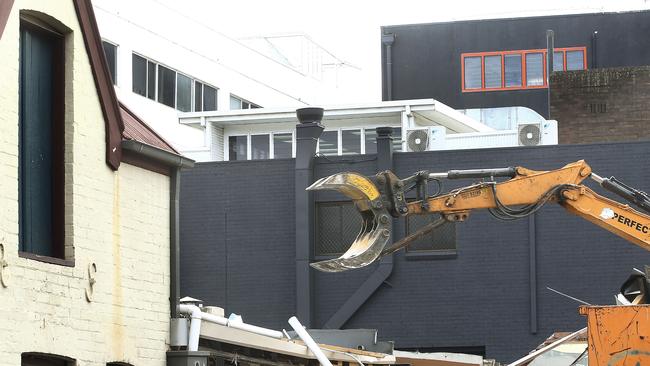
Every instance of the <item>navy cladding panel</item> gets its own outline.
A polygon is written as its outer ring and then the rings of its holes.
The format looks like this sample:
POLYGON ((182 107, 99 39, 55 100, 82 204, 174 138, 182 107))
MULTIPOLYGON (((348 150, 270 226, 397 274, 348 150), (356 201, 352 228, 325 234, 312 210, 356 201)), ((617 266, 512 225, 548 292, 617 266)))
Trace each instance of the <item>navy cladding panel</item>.
POLYGON ((293 175, 294 161, 290 159, 196 164, 195 169, 183 172, 181 199, 181 296, 188 295, 202 299, 207 304, 225 307, 226 314, 233 312, 243 315, 245 321, 253 324, 278 329, 286 327, 286 320, 294 314, 295 292, 294 214, 293 197, 293 175))
MULTIPOLYGON (((419 347, 423 348, 486 346, 487 356, 506 362, 523 356, 555 331, 572 331, 584 326, 586 320, 577 313, 577 303, 546 290, 549 286, 595 304, 612 304, 614 293, 635 267, 650 263, 650 254, 551 203, 536 214, 538 333, 530 334, 530 306, 528 220, 501 223, 486 212, 473 212, 468 221, 457 225, 458 255, 453 259, 415 260, 397 252, 393 274, 346 323, 344 328, 377 328, 381 340, 395 340, 396 348, 419 347)), ((227 310, 243 314, 246 321, 278 329, 285 328, 286 319, 295 312, 293 221, 293 161, 266 161, 199 164, 194 170, 183 173, 181 209, 181 249, 182 295, 192 295, 222 306, 227 293, 227 310), (225 250, 223 215, 228 215, 228 261, 224 260, 225 250)), ((585 159, 601 177, 614 175, 629 184, 646 191, 650 189, 650 172, 638 163, 650 152, 650 142, 621 143, 407 153, 395 153, 394 164, 396 172, 401 178, 423 169, 434 171, 519 165, 538 170, 555 169, 573 161, 585 159)), ((315 327, 321 327, 376 268, 374 264, 365 269, 339 274, 315 273, 312 300, 315 327)), ((364 174, 374 174, 377 166, 372 156, 363 156, 358 164, 333 158, 316 159, 315 178, 342 171, 359 171, 364 174)), ((338 193, 316 194, 318 201, 343 199, 338 193)), ((446 189, 469 184, 473 181, 456 181, 445 185, 446 189)), ((403 219, 395 227, 396 239, 404 234, 403 219)), ((596 188, 590 180, 587 185, 596 188)))

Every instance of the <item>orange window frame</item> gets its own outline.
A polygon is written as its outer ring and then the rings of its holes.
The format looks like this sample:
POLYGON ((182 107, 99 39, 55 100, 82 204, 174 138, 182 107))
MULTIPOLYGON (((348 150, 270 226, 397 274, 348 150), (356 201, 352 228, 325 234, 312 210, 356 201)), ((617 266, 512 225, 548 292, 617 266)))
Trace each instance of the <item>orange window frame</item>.
MULTIPOLYGON (((503 51, 483 52, 461 53, 461 88, 462 92, 472 92, 495 91, 512 90, 535 89, 541 89, 548 88, 547 63, 547 49, 535 49, 531 50, 521 50, 503 51), (526 58, 526 54, 542 53, 543 81, 543 85, 527 85, 526 58), (501 60, 501 87, 486 88, 485 84, 485 56, 500 56, 501 60), (505 55, 521 55, 521 85, 505 87, 505 55), (481 57, 481 87, 469 89, 465 87, 465 57, 481 57)), ((587 56, 586 47, 573 47, 555 48, 553 52, 562 52, 563 58, 563 71, 566 71, 566 55, 567 51, 583 51, 583 69, 587 69, 587 56)))

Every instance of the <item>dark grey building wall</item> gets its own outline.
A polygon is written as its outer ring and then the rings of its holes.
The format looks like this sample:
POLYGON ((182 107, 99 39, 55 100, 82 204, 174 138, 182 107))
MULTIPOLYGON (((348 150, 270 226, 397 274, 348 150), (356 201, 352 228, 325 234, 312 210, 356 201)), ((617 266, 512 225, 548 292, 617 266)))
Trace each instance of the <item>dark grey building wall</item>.
POLYGON ((287 328, 286 320, 295 313, 295 265, 293 183, 294 159, 284 160, 204 163, 196 164, 192 172, 183 172, 181 184, 181 296, 190 296, 204 300, 206 304, 224 307, 227 315, 231 312, 244 315, 245 321, 255 324, 262 324, 276 329, 287 328))
MULTIPOLYGON (((550 204, 535 216, 536 262, 530 263, 529 221, 500 222, 485 212, 474 212, 467 222, 456 225, 458 254, 455 258, 418 260, 401 252, 397 254, 392 275, 346 324, 344 328, 377 328, 381 340, 394 340, 397 348, 486 347, 487 355, 502 361, 511 361, 525 354, 555 331, 572 331, 584 326, 586 320, 577 314, 578 304, 544 289, 549 286, 595 304, 612 304, 619 287, 634 267, 650 264, 650 253, 578 217, 570 215, 560 207, 550 204), (533 313, 537 329, 536 334, 531 333, 531 291, 536 297, 537 311, 533 313), (529 275, 532 264, 537 272, 532 288, 529 275)), ((228 312, 242 313, 248 322, 278 329, 286 327, 286 319, 295 312, 293 223, 291 190, 293 160, 202 164, 183 175, 181 203, 181 294, 202 298, 209 304, 225 305, 228 312), (223 224, 228 213, 228 225, 223 224)), ((439 170, 519 165, 538 170, 554 169, 583 158, 602 176, 614 175, 631 185, 649 190, 650 173, 637 163, 650 152, 650 142, 551 146, 414 153, 396 153, 394 163, 397 174, 404 177, 420 169, 439 170)), ((376 267, 372 265, 365 269, 337 274, 315 273, 313 299, 315 328, 323 325, 376 267)), ((360 163, 350 163, 351 157, 318 159, 315 170, 316 178, 342 171, 359 171, 365 174, 375 174, 376 162, 373 156, 359 156, 360 163)), ((314 197, 318 202, 342 199, 338 194, 326 193, 314 197)), ((395 229, 397 239, 405 233, 402 220, 395 229)), ((446 189, 473 182, 463 181, 445 185, 446 189)))
MULTIPOLYGON (((434 98, 456 109, 525 106, 547 117, 548 107, 547 89, 461 93, 461 53, 536 49, 546 49, 546 30, 553 30, 555 34, 555 47, 566 47, 587 46, 588 68, 605 67, 640 66, 650 64, 650 38, 643 36, 650 33, 650 11, 637 12, 585 14, 450 22, 382 27, 382 34, 395 33, 395 40, 392 46, 392 100, 434 98), (594 31, 598 31, 595 51, 591 40, 594 31)), ((386 100, 386 53, 382 46, 383 95, 386 100)))

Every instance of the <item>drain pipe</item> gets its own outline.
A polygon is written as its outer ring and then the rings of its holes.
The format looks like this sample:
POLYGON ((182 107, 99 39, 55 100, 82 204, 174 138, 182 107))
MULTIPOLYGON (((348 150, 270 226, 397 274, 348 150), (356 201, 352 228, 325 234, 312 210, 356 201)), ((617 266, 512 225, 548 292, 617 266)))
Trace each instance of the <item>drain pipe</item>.
POLYGON ((185 304, 180 304, 178 307, 178 313, 189 315, 191 319, 188 340, 188 351, 198 351, 198 347, 200 335, 201 324, 203 320, 208 322, 241 330, 261 335, 278 339, 284 338, 284 334, 281 332, 241 322, 237 322, 231 321, 227 318, 203 312, 201 310, 198 306, 185 304))
POLYGON ((396 36, 392 33, 382 35, 382 44, 386 46, 386 62, 385 66, 386 70, 386 100, 392 100, 392 46, 396 36))
POLYGON ((122 149, 152 160, 165 166, 169 167, 170 175, 170 226, 169 230, 170 238, 170 315, 172 319, 178 318, 177 307, 179 303, 180 293, 180 253, 179 214, 180 178, 180 172, 182 168, 190 168, 194 167, 194 161, 180 155, 134 140, 126 140, 121 143, 122 149))
POLYGON ((332 366, 332 364, 322 351, 318 345, 304 328, 295 316, 293 316, 287 321, 292 327, 299 337, 303 340, 305 344, 309 349, 317 358, 321 365, 326 366, 332 366))

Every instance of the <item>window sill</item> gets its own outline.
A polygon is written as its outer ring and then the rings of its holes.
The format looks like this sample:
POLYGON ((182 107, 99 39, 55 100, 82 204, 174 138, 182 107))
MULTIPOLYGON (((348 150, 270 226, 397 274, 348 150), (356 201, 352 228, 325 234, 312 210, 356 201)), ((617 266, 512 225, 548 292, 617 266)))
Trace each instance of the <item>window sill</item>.
POLYGON ((67 260, 59 258, 39 255, 37 254, 27 252, 19 251, 18 254, 20 258, 23 258, 37 261, 51 264, 63 266, 68 267, 75 267, 75 263, 74 260, 67 260))
POLYGON ((458 255, 456 250, 437 250, 435 251, 406 252, 405 256, 406 260, 428 260, 449 259, 456 259, 458 255))

